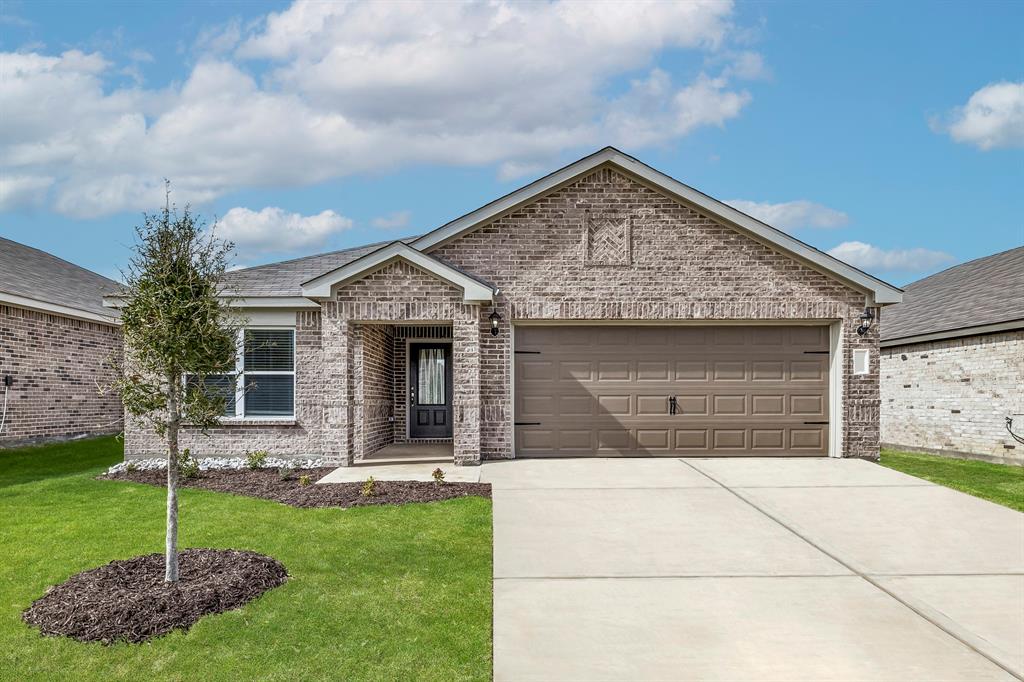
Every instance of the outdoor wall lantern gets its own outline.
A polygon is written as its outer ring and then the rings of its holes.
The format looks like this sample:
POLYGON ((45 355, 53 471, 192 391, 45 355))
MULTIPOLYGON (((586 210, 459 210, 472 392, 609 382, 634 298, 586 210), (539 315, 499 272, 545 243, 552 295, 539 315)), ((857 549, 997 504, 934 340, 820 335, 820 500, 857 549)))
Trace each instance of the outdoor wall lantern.
POLYGON ((496 337, 499 333, 499 324, 502 318, 498 312, 494 310, 489 317, 491 325, 491 334, 496 337))
POLYGON ((858 318, 862 321, 860 325, 856 330, 858 335, 864 336, 870 328, 874 315, 870 308, 865 308, 864 313, 858 318))

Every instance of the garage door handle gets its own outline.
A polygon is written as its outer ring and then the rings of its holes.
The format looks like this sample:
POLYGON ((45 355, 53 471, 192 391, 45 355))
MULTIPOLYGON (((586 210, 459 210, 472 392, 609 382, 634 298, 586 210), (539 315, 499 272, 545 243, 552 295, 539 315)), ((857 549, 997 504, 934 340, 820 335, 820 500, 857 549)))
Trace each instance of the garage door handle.
POLYGON ((528 426, 541 425, 541 422, 514 422, 514 426, 528 426))
POLYGON ((676 396, 669 396, 669 409, 670 415, 675 415, 678 411, 678 405, 676 396))
POLYGON ((804 421, 803 424, 806 425, 826 425, 830 423, 827 421, 804 421))

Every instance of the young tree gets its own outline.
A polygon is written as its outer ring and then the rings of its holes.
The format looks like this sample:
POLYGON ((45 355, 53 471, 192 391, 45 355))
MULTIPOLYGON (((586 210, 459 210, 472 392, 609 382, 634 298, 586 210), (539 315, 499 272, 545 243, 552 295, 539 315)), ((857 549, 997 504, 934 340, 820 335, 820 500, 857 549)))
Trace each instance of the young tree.
POLYGON ((222 281, 233 246, 217 238, 186 206, 180 214, 170 202, 169 190, 166 204, 158 214, 144 214, 144 224, 136 229, 138 244, 125 277, 121 315, 125 351, 116 383, 129 416, 152 429, 166 442, 167 470, 166 582, 178 581, 178 525, 179 431, 186 424, 203 432, 218 423, 228 396, 233 400, 233 387, 224 392, 224 376, 217 377, 222 390, 208 390, 208 378, 234 371, 239 322, 231 313, 222 291, 222 281))

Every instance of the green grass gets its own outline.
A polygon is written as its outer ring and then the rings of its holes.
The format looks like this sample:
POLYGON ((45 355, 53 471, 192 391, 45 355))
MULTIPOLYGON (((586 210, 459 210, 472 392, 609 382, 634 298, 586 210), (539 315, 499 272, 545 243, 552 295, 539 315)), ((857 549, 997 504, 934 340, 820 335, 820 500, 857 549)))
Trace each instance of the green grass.
POLYGON ((381 680, 456 680, 491 678, 491 506, 487 499, 465 498, 439 503, 356 509, 296 509, 267 501, 192 489, 181 490, 181 546, 249 549, 273 556, 285 565, 292 579, 239 610, 202 618, 189 632, 176 632, 140 645, 85 644, 64 638, 44 637, 21 621, 20 613, 49 587, 76 573, 118 559, 162 551, 165 491, 148 485, 92 480, 106 466, 122 459, 120 443, 110 437, 67 444, 0 452, 0 680, 141 680, 287 680, 310 679, 381 680))
POLYGON ((998 464, 974 460, 958 459, 923 454, 881 450, 881 465, 997 503, 1019 511, 1024 511, 1024 467, 998 464))

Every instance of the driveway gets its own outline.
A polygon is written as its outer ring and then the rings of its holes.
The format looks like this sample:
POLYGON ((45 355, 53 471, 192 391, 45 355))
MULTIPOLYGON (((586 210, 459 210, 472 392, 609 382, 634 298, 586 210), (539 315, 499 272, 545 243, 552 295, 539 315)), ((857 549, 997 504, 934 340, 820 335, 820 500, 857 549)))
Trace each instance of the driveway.
POLYGON ((483 464, 480 480, 492 483, 494 503, 494 671, 496 680, 1010 680, 1024 676, 1024 514, 865 461, 824 459, 581 459, 577 460, 523 460, 483 464))

